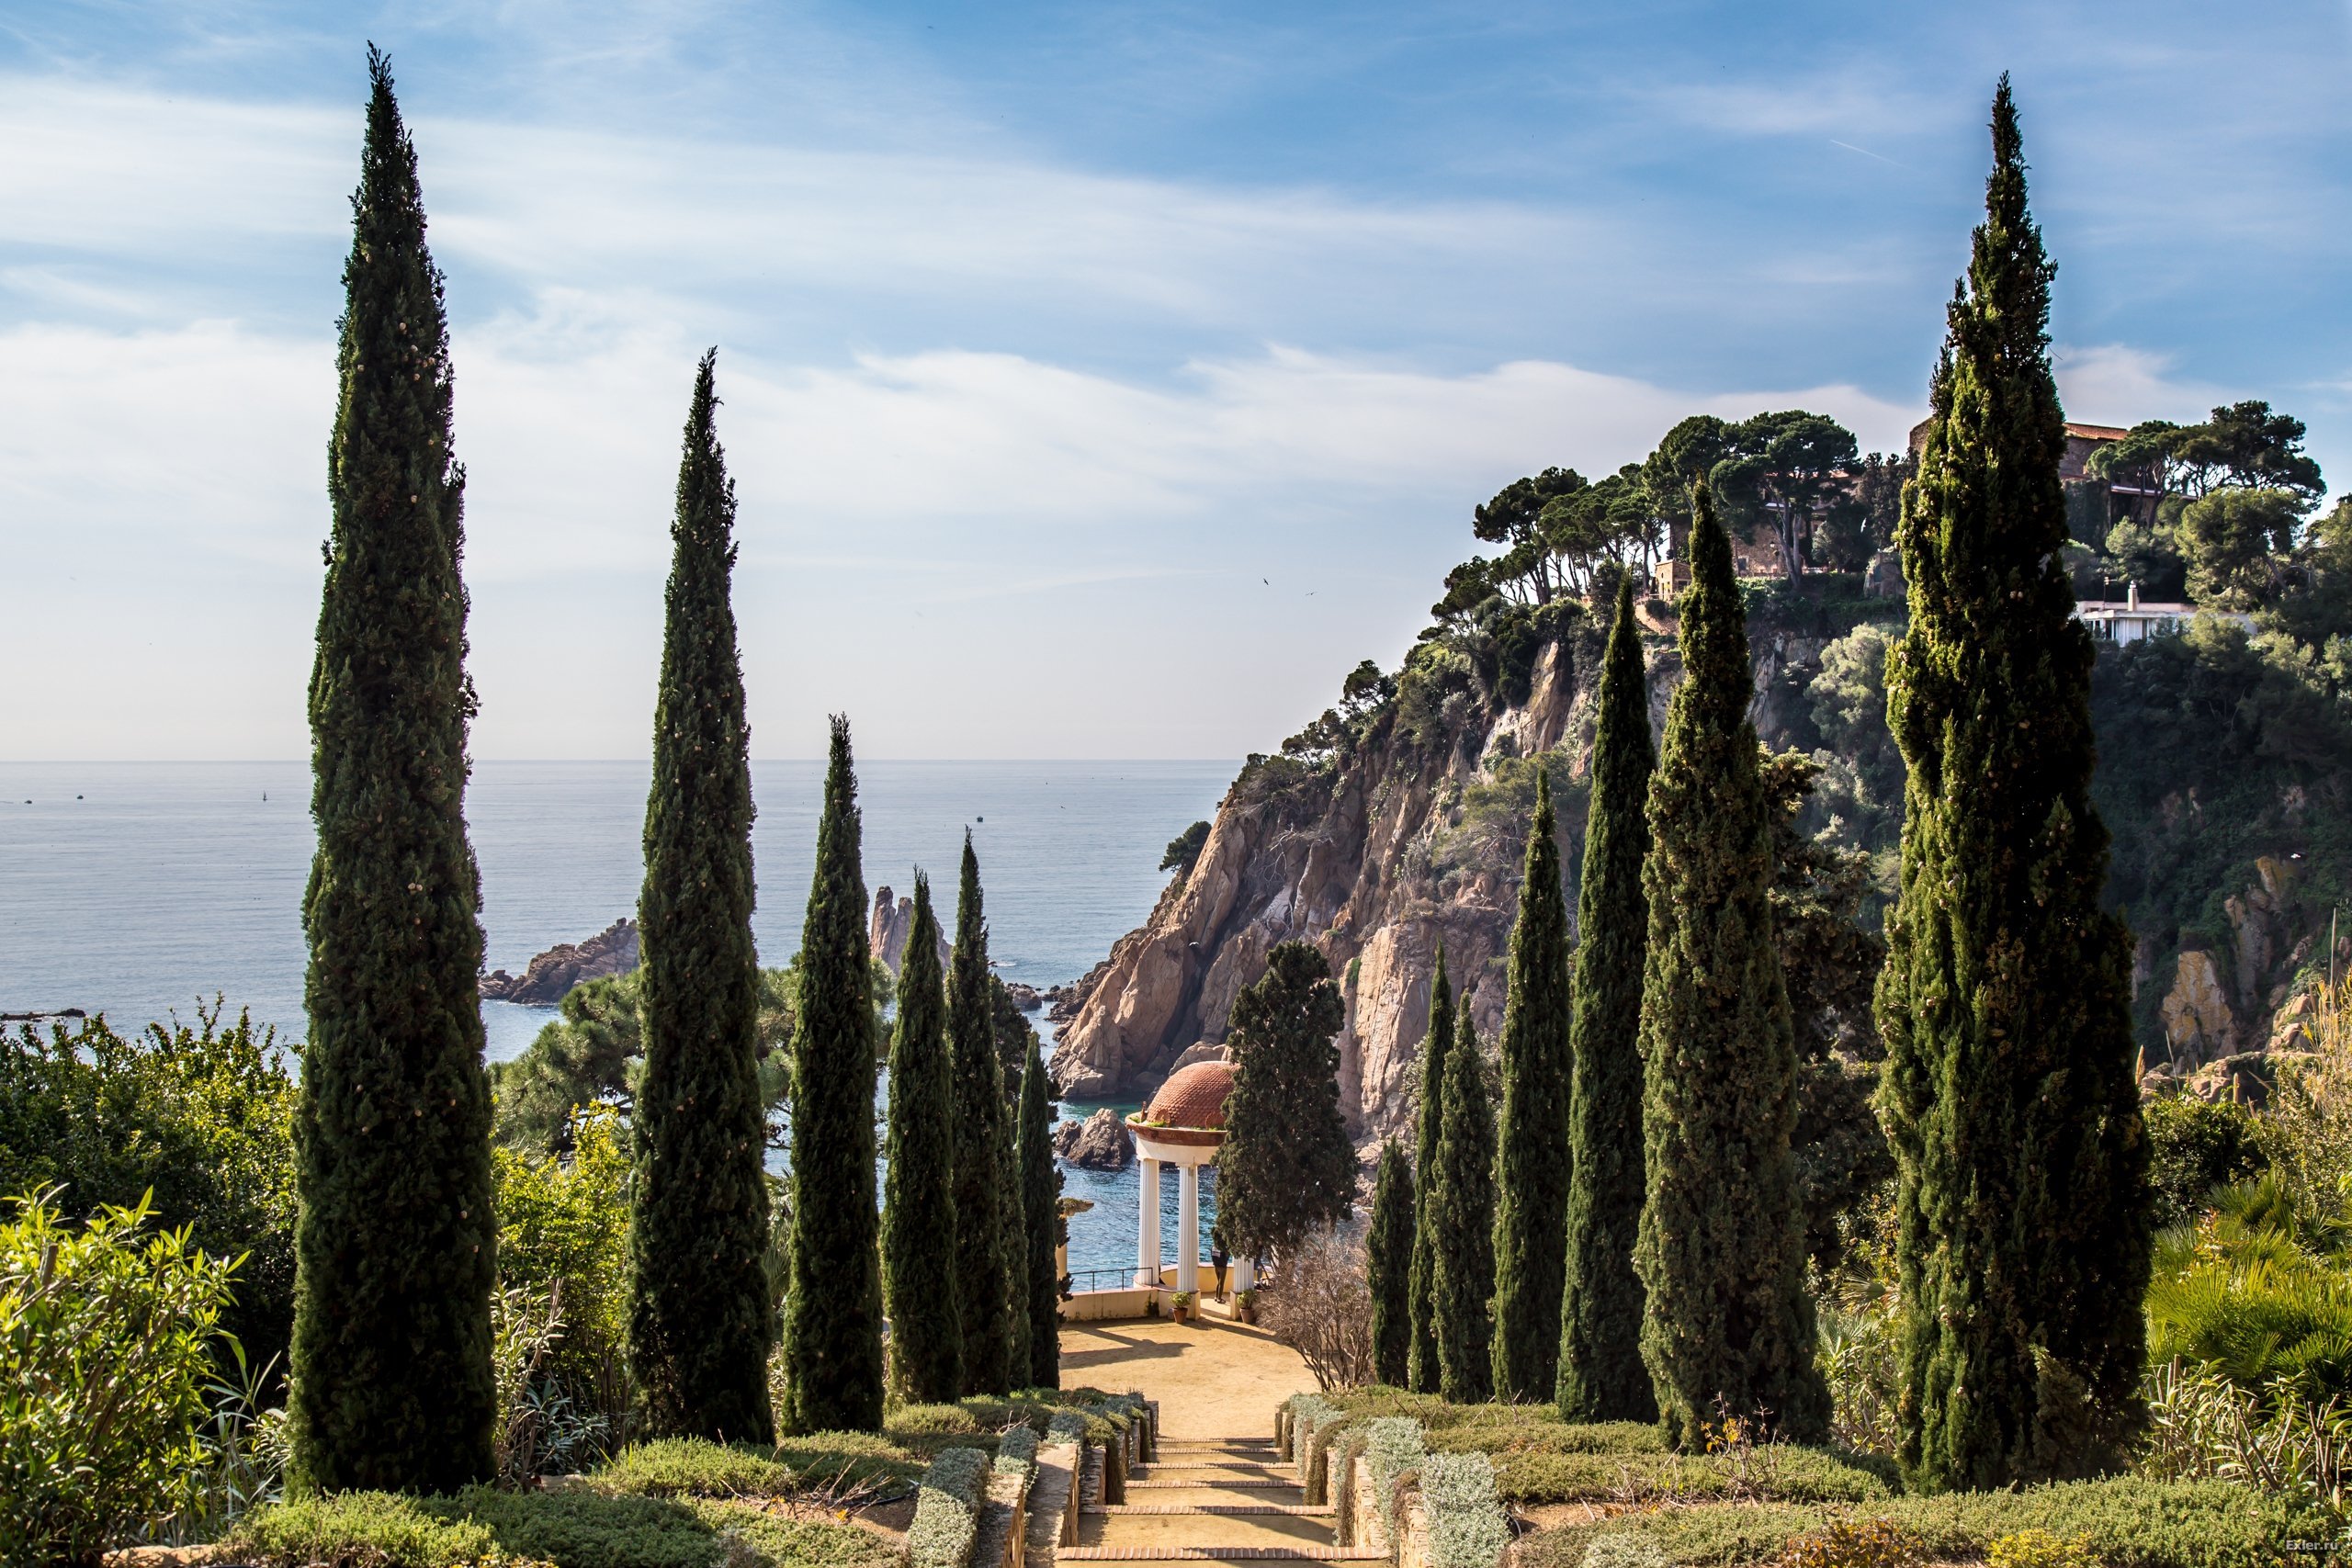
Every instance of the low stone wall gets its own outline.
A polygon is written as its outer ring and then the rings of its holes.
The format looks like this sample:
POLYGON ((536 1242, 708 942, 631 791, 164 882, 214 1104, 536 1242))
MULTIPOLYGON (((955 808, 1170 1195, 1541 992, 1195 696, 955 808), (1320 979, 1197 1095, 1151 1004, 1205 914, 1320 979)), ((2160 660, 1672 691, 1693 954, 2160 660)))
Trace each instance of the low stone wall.
POLYGON ((1117 1319, 1136 1319, 1154 1315, 1153 1305, 1165 1292, 1146 1286, 1128 1289, 1084 1292, 1076 1293, 1059 1303, 1062 1321, 1095 1321, 1117 1319))
POLYGON ((1119 1441, 1100 1450, 1076 1437, 1077 1424, 1065 1427, 1059 1416, 1036 1450, 1034 1463, 1020 1472, 996 1471, 990 1474, 967 1568, 1051 1568, 1060 1549, 1078 1545, 1080 1518, 1091 1472, 1099 1492, 1116 1489, 1129 1465, 1149 1462, 1157 1447, 1158 1404, 1139 1399, 1119 1441))

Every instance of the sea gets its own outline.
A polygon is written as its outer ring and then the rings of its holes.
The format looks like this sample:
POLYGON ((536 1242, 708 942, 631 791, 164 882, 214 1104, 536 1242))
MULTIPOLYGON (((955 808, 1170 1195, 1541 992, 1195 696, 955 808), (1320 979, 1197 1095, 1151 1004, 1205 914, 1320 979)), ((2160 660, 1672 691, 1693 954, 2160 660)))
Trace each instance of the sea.
MULTIPOLYGON (((86 1010, 125 1032, 220 999, 290 1041, 303 1036, 301 901, 313 846, 308 762, 0 762, 0 1013, 86 1010)), ((1237 762, 866 761, 857 769, 866 886, 910 894, 917 867, 930 874, 944 919, 952 920, 963 836, 968 829, 980 862, 992 957, 1001 977, 1044 988, 1081 976, 1147 916, 1168 876, 1156 869, 1168 840, 1214 812, 1237 762)), ((467 795, 469 834, 481 873, 487 965, 520 973, 533 955, 560 942, 578 942, 636 909, 649 764, 625 761, 477 761, 467 795)), ((812 873, 824 763, 814 760, 754 762, 755 935, 763 964, 783 964, 797 950, 812 873)), ((1094 1205, 1070 1220, 1070 1267, 1083 1287, 1136 1264, 1139 1174, 1068 1168, 1064 1193, 1094 1205)), ((525 1051, 555 1010, 483 1003, 488 1058, 508 1060, 525 1051)), ((1177 1183, 1163 1181, 1163 1256, 1172 1258, 1177 1183)), ((1215 1210, 1212 1172, 1203 1186, 1203 1236, 1215 1210)), ((1070 1101, 1058 1112, 1080 1119, 1100 1106, 1070 1101)), ((1034 1018, 1051 1050, 1053 1028, 1041 1013, 1034 1018)))

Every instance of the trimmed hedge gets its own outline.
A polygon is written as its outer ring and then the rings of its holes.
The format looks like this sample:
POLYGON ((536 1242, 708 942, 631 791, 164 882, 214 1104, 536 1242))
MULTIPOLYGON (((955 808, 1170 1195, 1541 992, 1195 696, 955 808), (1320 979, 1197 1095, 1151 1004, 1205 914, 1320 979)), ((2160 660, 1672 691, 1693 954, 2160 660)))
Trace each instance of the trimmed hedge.
POLYGON ((992 1469, 997 1473, 1026 1476, 1035 1471, 1039 1442, 1037 1432, 1025 1425, 1014 1427, 1003 1434, 1000 1441, 992 1469))
POLYGON ((1089 1440, 1089 1418, 1082 1413, 1072 1408, 1056 1411, 1046 1425, 1046 1440, 1050 1443, 1083 1445, 1089 1440))
POLYGON ((451 1497, 412 1498, 379 1493, 352 1493, 272 1506, 246 1517, 225 1542, 225 1559, 279 1568, 522 1568, 536 1562, 561 1568, 713 1568, 748 1557, 771 1568, 892 1568, 898 1555, 882 1538, 852 1525, 779 1519, 748 1506, 707 1499, 616 1495, 591 1489, 509 1494, 477 1485, 451 1497))
POLYGON ((1632 1532, 1657 1546, 1669 1564, 1690 1568, 1769 1562, 1778 1558, 1789 1541, 1839 1519, 1882 1519, 1917 1534, 1934 1556, 1944 1560, 1981 1558, 1995 1540, 2036 1529, 2076 1540, 2106 1568, 2276 1568, 2290 1542, 2325 1540, 2334 1531, 2325 1517, 2277 1498, 2223 1483, 2171 1483, 2125 1476, 2005 1492, 1889 1498, 1861 1508, 1774 1503, 1674 1508, 1552 1529, 1520 1544, 1521 1568, 1580 1568, 1587 1547, 1598 1538, 1632 1532))
POLYGON ((1498 1496, 1492 1462, 1484 1454, 1431 1454, 1421 1465, 1420 1484, 1430 1531, 1429 1560, 1432 1568, 1496 1568, 1510 1538, 1508 1517, 1498 1496))
POLYGON ((725 1446, 696 1437, 662 1439, 633 1445, 603 1464, 591 1475, 591 1484, 608 1493, 658 1498, 678 1497, 775 1496, 793 1491, 797 1472, 764 1449, 725 1446))
POLYGON ((316 1562, 337 1568, 358 1563, 380 1564, 382 1568, 468 1568, 499 1560, 497 1540, 488 1526, 468 1519, 450 1519, 435 1509, 436 1499, 421 1500, 382 1492, 352 1492, 302 1498, 256 1510, 239 1521, 224 1543, 230 1560, 254 1562, 263 1568, 295 1568, 316 1562))
MULTIPOLYGON (((1831 1450, 1784 1446, 1749 1455, 1743 1464, 1732 1455, 1678 1455, 1669 1453, 1503 1451, 1492 1456, 1499 1495, 1510 1501, 1529 1505, 1605 1499, 1628 1495, 1645 1500, 1698 1501, 1718 1499, 1863 1504, 1888 1498, 1894 1493, 1881 1474, 1831 1450)), ((1451 1441, 1432 1442, 1440 1451, 1457 1451, 1451 1441)))
POLYGON ((910 1568, 968 1568, 977 1530, 978 1512, 986 1495, 986 1479, 993 1463, 989 1453, 976 1448, 955 1448, 943 1451, 922 1476, 916 1509, 907 1533, 906 1547, 910 1568))
POLYGON ((1431 1451, 1507 1453, 1660 1455, 1668 1451, 1657 1424, 1627 1422, 1572 1424, 1498 1420, 1472 1420, 1431 1429, 1429 1443, 1431 1451))

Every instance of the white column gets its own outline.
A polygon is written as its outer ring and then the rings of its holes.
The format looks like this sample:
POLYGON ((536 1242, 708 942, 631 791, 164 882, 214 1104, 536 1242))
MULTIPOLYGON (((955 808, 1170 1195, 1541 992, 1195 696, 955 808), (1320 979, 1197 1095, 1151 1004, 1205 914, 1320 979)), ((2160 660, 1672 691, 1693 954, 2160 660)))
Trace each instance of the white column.
POLYGON ((1233 1259, 1231 1279, 1233 1289, 1237 1292, 1254 1288, 1254 1266, 1247 1257, 1233 1259))
POLYGON ((1157 1288, 1159 1283, 1160 1203, 1159 1161, 1146 1156, 1140 1161, 1141 1178, 1139 1218, 1138 1266, 1136 1282, 1136 1287, 1157 1288))
POLYGON ((1180 1166, 1180 1207, 1176 1289, 1181 1292, 1197 1292, 1199 1247, 1198 1226, 1198 1165, 1187 1161, 1180 1166))

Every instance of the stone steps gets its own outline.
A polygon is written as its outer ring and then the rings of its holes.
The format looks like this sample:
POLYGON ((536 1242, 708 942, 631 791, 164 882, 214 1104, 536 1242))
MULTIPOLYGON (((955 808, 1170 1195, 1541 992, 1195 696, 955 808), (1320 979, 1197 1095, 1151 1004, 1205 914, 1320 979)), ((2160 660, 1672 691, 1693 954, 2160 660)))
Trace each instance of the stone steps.
POLYGON ((1060 1549, 1056 1557, 1075 1562, 1385 1562, 1385 1551, 1334 1546, 1335 1508, 1306 1504, 1295 1472, 1267 1439, 1162 1439, 1157 1444, 1154 1463, 1134 1467, 1127 1480, 1128 1495, 1121 1505, 1090 1504, 1080 1511, 1079 1546, 1060 1549))
POLYGON ((1387 1553, 1378 1550, 1326 1546, 1272 1547, 1268 1546, 1216 1546, 1168 1543, 1147 1546, 1060 1548, 1056 1553, 1057 1562, 1142 1562, 1163 1561, 1261 1562, 1269 1561, 1310 1562, 1386 1562, 1387 1553))

